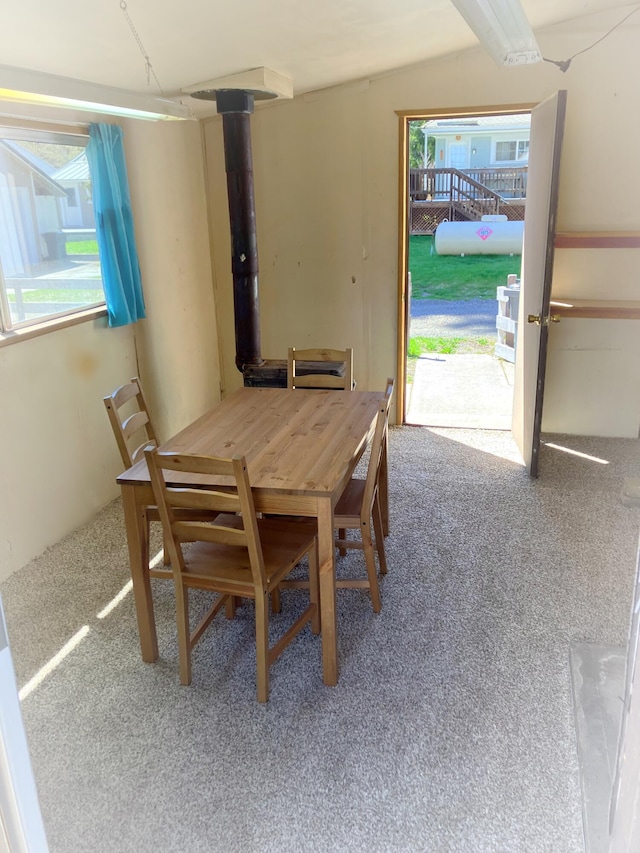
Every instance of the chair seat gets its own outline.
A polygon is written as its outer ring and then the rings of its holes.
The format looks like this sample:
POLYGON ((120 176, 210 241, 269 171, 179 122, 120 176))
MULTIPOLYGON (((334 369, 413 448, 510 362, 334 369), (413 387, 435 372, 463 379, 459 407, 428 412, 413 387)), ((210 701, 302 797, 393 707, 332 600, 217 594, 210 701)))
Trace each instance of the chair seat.
MULTIPOLYGON (((185 582, 189 585, 197 586, 197 578, 214 579, 222 592, 228 584, 228 592, 254 597, 254 583, 246 549, 224 544, 198 541, 184 552, 185 582), (239 590, 246 587, 244 594, 239 590)), ((288 522, 276 519, 257 519, 266 576, 269 590, 275 588, 279 582, 302 558, 308 551, 316 535, 316 525, 311 522, 288 522)), ((242 530, 243 525, 242 518, 236 515, 220 514, 216 521, 216 525, 242 530)))
POLYGON ((336 506, 334 513, 335 527, 349 527, 358 526, 361 514, 366 481, 356 478, 352 478, 348 483, 343 492, 336 506))

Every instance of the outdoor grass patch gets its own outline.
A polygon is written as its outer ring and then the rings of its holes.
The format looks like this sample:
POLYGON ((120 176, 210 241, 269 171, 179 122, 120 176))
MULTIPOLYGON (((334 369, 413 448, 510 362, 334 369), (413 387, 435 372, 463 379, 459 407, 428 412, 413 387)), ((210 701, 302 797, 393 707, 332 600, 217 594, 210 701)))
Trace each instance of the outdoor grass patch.
MULTIPOLYGON (((68 302, 72 303, 89 304, 104 302, 104 294, 102 289, 57 289, 46 288, 48 289, 30 290, 23 291, 23 302, 32 304, 35 303, 63 303, 68 302)), ((9 303, 16 303, 15 294, 9 292, 7 296, 9 303)))
POLYGON ((494 354, 495 342, 483 337, 474 338, 452 337, 430 337, 416 336, 409 339, 407 354, 409 359, 415 359, 426 354, 494 354))
POLYGON ((507 284, 507 275, 512 274, 520 275, 521 255, 469 255, 462 257, 449 255, 441 256, 432 251, 433 236, 410 236, 409 251, 409 269, 411 273, 413 298, 459 301, 474 299, 496 299, 496 287, 507 284))
POLYGON ((408 357, 416 358, 425 353, 441 353, 452 354, 456 352, 463 339, 459 337, 448 338, 440 337, 413 337, 409 340, 408 353, 408 357))
POLYGON ((97 240, 90 240, 86 241, 66 242, 66 250, 67 254, 91 254, 98 255, 98 247, 97 240))

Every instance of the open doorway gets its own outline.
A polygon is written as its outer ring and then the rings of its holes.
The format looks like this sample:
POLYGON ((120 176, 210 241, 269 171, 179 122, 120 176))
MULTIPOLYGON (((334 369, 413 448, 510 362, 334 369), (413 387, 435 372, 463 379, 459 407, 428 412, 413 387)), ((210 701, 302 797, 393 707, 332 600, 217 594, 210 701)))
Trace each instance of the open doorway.
POLYGON ((403 421, 419 425, 511 430, 520 275, 530 129, 530 106, 516 106, 405 115, 403 176, 404 244, 399 252, 404 285, 405 328, 399 356, 404 372, 403 421))

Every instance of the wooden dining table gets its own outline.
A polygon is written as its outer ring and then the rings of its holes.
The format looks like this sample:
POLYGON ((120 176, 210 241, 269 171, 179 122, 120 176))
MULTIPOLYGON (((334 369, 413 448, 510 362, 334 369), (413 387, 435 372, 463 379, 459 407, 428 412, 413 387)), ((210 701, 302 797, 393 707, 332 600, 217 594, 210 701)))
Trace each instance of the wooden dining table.
MULTIPOLYGON (((335 685, 338 679, 338 649, 334 533, 334 509, 373 433, 376 417, 384 398, 383 392, 257 388, 240 388, 161 446, 160 450, 228 457, 241 454, 246 457, 256 510, 267 514, 310 517, 317 519, 323 674, 324 684, 335 685)), ((146 462, 143 458, 116 479, 121 484, 135 605, 143 661, 152 662, 159 656, 149 572, 149 549, 146 507, 155 504, 146 462)), ((172 474, 168 481, 172 486, 187 483, 193 486, 225 483, 211 476, 172 474)))

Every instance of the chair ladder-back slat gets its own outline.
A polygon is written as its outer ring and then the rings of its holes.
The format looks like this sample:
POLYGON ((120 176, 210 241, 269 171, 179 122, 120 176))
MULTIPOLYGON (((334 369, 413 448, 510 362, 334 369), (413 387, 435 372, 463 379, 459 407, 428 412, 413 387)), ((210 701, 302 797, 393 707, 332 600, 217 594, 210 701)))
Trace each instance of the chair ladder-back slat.
POLYGON ((353 350, 349 348, 344 350, 324 348, 300 349, 293 347, 288 349, 288 365, 287 376, 288 388, 316 388, 342 390, 352 390, 354 385, 353 380, 353 350), (338 376, 329 372, 315 373, 308 367, 301 372, 300 363, 335 365, 339 371, 338 376))

